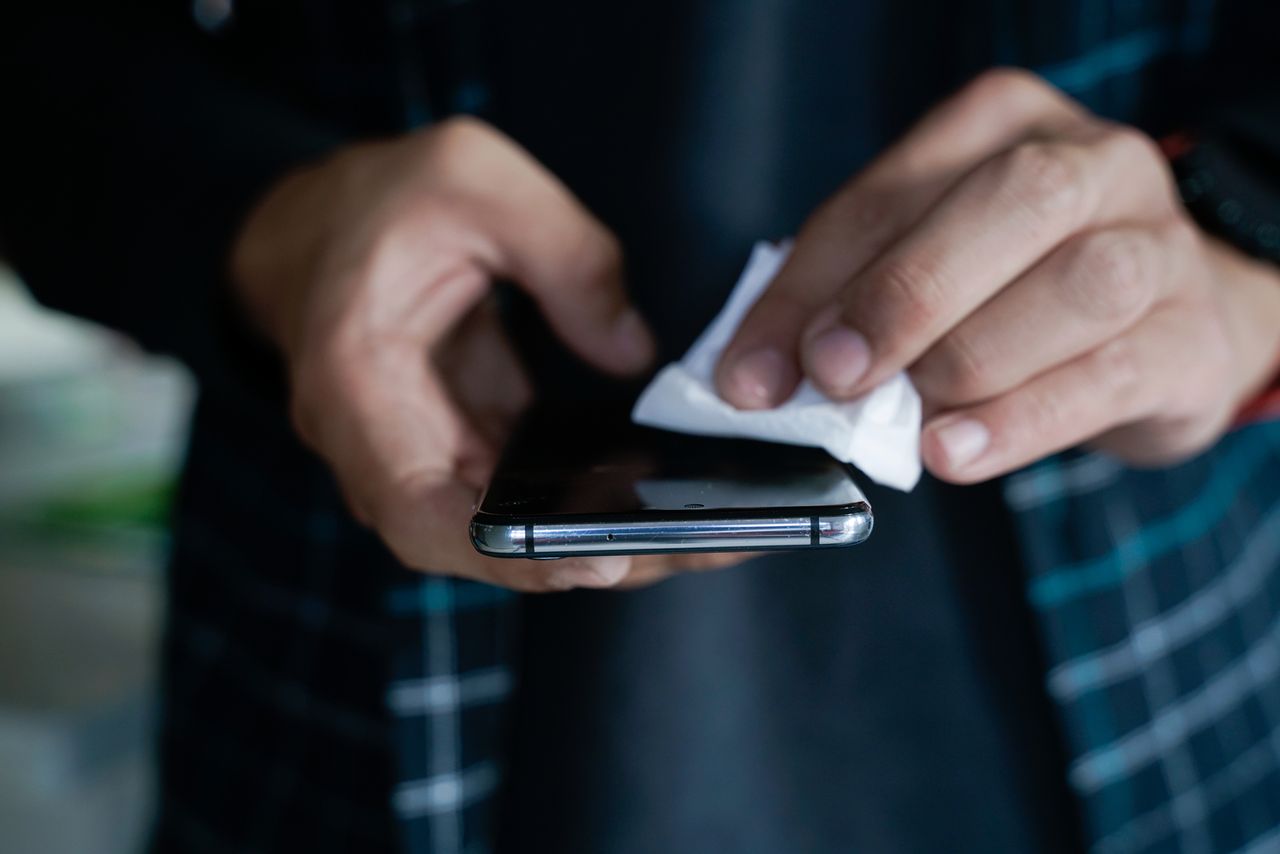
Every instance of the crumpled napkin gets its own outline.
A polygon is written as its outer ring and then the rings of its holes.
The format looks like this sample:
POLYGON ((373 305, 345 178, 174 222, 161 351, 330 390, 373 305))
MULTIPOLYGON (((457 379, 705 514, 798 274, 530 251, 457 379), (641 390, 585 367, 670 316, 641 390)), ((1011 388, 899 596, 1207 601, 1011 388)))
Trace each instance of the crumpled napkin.
POLYGON ((775 245, 763 241, 754 247, 750 260, 722 310, 680 361, 664 367, 640 396, 631 414, 637 424, 694 434, 747 438, 823 448, 837 459, 852 464, 880 484, 909 492, 922 475, 919 444, 922 413, 920 397, 907 375, 902 372, 854 401, 832 402, 806 380, 789 400, 773 410, 740 411, 717 395, 712 374, 720 356, 747 313, 782 266, 790 249, 789 244, 775 245))

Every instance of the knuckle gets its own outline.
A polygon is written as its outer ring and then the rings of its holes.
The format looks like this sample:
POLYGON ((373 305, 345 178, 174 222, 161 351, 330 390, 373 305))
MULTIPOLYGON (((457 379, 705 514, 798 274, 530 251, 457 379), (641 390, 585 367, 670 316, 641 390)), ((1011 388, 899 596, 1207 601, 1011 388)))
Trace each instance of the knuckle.
POLYGON ((983 72, 973 79, 961 92, 961 97, 983 104, 995 102, 1000 104, 1021 103, 1029 100, 1042 98, 1053 91, 1041 78, 1026 70, 1012 67, 996 67, 983 72))
POLYGON ((1022 142, 1005 155, 1001 182, 1007 191, 1040 220, 1056 221, 1074 214, 1081 204, 1084 182, 1077 160, 1064 144, 1038 141, 1022 142))
POLYGON ((484 122, 471 116, 457 115, 447 119, 434 126, 433 139, 442 150, 455 146, 464 148, 483 144, 495 135, 484 122))
POLYGON ((936 262, 921 259, 895 258, 882 266, 877 275, 877 287, 864 289, 860 315, 858 326, 874 336, 883 338, 890 332, 899 337, 918 337, 926 334, 936 326, 944 310, 947 289, 944 283, 944 275, 936 262), (867 318, 872 320, 871 326, 880 328, 868 328, 867 318), (882 324, 874 322, 878 317, 882 324))
POLYGON ((996 390, 999 379, 994 360, 981 337, 957 329, 949 334, 922 360, 920 378, 932 397, 952 405, 980 400, 990 396, 996 390))
POLYGON ((1126 125, 1109 125, 1102 135, 1100 149, 1104 157, 1110 159, 1116 172, 1135 185, 1152 189, 1163 188, 1158 196, 1152 196, 1150 201, 1163 213, 1181 210, 1176 185, 1166 157, 1155 140, 1139 129, 1126 125))
POLYGON ((1064 278, 1071 303, 1089 319, 1115 322, 1125 325, 1139 317, 1151 304, 1155 290, 1149 276, 1149 247, 1147 241, 1135 234, 1101 233, 1080 241, 1073 271, 1064 278))
POLYGON ((1155 164, 1162 167, 1166 160, 1157 143, 1149 136, 1131 125, 1115 124, 1109 125, 1103 136, 1103 145, 1113 151, 1120 162, 1140 167, 1155 164))
POLYGON ((469 116, 453 116, 423 132, 427 162, 445 174, 455 173, 501 141, 502 137, 483 121, 469 116))
POLYGON ((1018 397, 1019 403, 1015 411, 1009 413, 1006 420, 1007 430, 1014 446, 1034 446, 1042 437, 1057 435, 1062 432, 1062 423, 1071 416, 1064 396, 1041 389, 1037 389, 1018 397))
POLYGON ((804 239, 829 240, 834 243, 847 241, 849 234, 855 234, 870 245, 883 247, 897 231, 903 215, 902 195, 891 188, 877 186, 873 181, 855 181, 826 200, 808 219, 800 231, 804 239))

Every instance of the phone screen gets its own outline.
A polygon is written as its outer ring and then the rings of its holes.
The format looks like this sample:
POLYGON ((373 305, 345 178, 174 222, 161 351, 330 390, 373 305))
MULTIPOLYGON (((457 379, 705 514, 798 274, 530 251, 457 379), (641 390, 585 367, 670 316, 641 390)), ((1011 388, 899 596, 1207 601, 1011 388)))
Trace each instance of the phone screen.
POLYGON ((783 509, 821 512, 866 502, 847 465, 837 462, 823 450, 752 441, 684 435, 633 425, 624 409, 543 407, 526 416, 503 455, 479 509, 485 515, 526 519, 553 517, 649 516, 703 518, 731 511, 731 515, 767 515, 783 509))

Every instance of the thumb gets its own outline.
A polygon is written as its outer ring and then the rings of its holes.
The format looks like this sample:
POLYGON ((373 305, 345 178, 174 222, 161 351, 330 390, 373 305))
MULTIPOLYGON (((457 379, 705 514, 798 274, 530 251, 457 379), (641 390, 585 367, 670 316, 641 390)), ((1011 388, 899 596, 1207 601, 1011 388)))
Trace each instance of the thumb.
POLYGON ((549 236, 536 258, 530 257, 521 280, 535 300, 554 331, 574 352, 595 366, 614 374, 633 374, 646 368, 654 358, 655 344, 646 323, 631 301, 623 284, 622 257, 616 238, 583 212, 583 218, 575 222, 565 221, 563 227, 578 233, 549 236))
POLYGON ((646 324, 629 299, 623 283, 621 250, 617 238, 585 209, 559 181, 516 144, 493 132, 489 142, 505 150, 485 158, 488 192, 481 212, 489 239, 493 241, 490 274, 513 280, 534 298, 554 331, 576 354, 597 367, 614 374, 631 374, 642 370, 653 360, 655 345, 646 324))

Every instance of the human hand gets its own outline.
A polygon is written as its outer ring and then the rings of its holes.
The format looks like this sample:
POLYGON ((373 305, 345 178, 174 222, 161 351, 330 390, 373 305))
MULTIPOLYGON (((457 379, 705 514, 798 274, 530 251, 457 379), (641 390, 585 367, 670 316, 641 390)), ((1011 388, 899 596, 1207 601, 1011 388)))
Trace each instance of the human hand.
POLYGON ((941 105, 824 204, 802 228, 787 264, 743 324, 717 368, 720 394, 740 408, 766 408, 785 401, 804 374, 833 399, 854 398, 904 368, 909 370, 927 405, 921 452, 927 467, 942 479, 967 483, 990 478, 1084 441, 1136 464, 1162 464, 1185 458, 1217 439, 1240 406, 1275 376, 1280 355, 1280 272, 1207 237, 1186 217, 1160 150, 1138 131, 1101 120, 1027 72, 994 70, 941 105))
POLYGON ((235 289, 249 315, 283 353, 290 373, 292 419, 301 437, 331 465, 355 516, 376 530, 404 565, 421 570, 443 572, 528 591, 650 582, 680 568, 723 566, 740 559, 731 555, 578 558, 544 562, 483 558, 468 543, 468 522, 513 420, 531 399, 531 386, 505 336, 489 294, 493 278, 510 278, 531 294, 555 331, 581 358, 610 373, 627 374, 643 369, 653 356, 652 338, 623 290, 618 242, 558 182, 512 142, 479 121, 454 120, 396 140, 357 145, 283 179, 251 213, 234 248, 231 267, 235 289))

